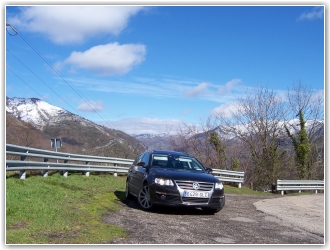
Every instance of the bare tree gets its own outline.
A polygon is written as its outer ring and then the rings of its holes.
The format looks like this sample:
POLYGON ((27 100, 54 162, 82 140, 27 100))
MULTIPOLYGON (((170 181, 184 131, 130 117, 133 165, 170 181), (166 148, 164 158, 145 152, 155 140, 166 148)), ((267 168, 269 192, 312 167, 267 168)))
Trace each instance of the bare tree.
POLYGON ((282 123, 285 110, 282 101, 277 95, 275 91, 262 86, 246 91, 244 96, 237 99, 231 110, 229 109, 230 117, 226 116, 224 112, 218 112, 217 118, 222 126, 223 130, 234 135, 243 142, 247 150, 251 156, 253 165, 248 170, 247 176, 250 176, 250 182, 253 182, 255 187, 263 187, 274 183, 280 174, 280 160, 284 153, 279 150, 278 140, 282 127, 282 123))
POLYGON ((293 84, 292 89, 288 89, 286 94, 289 113, 287 125, 290 130, 292 135, 302 133, 302 127, 296 124, 300 124, 297 118, 301 111, 306 121, 306 126, 307 134, 310 145, 310 152, 307 167, 307 178, 324 178, 324 95, 323 90, 316 90, 309 86, 302 84, 301 81, 293 84), (298 122, 288 122, 296 120, 298 122))
POLYGON ((199 136, 201 131, 199 127, 197 125, 193 124, 182 123, 177 129, 177 134, 174 136, 170 136, 170 143, 172 147, 176 150, 177 150, 188 153, 194 156, 204 163, 206 162, 203 145, 204 144, 202 139, 203 138, 199 136))
POLYGON ((183 123, 178 127, 176 135, 168 135, 170 144, 173 149, 178 150, 189 153, 198 159, 204 165, 208 167, 215 168, 225 168, 226 164, 225 159, 220 159, 213 145, 210 141, 211 134, 213 133, 216 126, 213 119, 212 121, 210 117, 205 121, 200 121, 200 125, 193 124, 189 124, 183 123))

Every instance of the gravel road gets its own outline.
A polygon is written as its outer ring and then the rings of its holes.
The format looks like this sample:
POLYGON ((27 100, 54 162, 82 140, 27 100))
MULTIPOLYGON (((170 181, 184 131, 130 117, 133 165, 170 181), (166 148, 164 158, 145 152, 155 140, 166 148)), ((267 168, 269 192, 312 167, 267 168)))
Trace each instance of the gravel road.
POLYGON ((324 237, 324 194, 315 195, 306 195, 292 196, 273 199, 268 199, 259 201, 254 203, 256 209, 270 215, 274 216, 283 220, 291 224, 307 231, 315 234, 324 237), (278 203, 281 206, 277 206, 278 203))
POLYGON ((105 242, 105 244, 146 244, 150 245, 159 244, 262 244, 325 244, 324 235, 324 194, 289 196, 276 195, 272 196, 261 196, 226 194, 226 206, 218 213, 213 215, 207 214, 200 209, 190 208, 175 208, 163 207, 151 212, 146 212, 139 209, 136 201, 125 201, 120 211, 112 212, 103 216, 104 222, 125 228, 129 235, 125 238, 118 238, 111 242, 105 242))

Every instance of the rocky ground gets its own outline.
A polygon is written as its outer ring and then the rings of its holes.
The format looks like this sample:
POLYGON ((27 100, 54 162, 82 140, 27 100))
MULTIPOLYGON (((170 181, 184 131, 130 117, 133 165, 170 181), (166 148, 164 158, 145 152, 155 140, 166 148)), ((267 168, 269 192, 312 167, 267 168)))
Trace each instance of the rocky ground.
POLYGON ((139 209, 135 200, 124 202, 120 211, 109 213, 103 217, 104 222, 116 225, 125 228, 130 236, 123 238, 118 238, 111 242, 106 242, 105 244, 201 244, 273 244, 325 244, 324 233, 324 194, 289 196, 276 195, 272 196, 261 196, 226 194, 226 206, 218 213, 213 215, 207 214, 200 209, 192 208, 172 208, 166 207, 158 208, 152 212, 146 212, 139 209))

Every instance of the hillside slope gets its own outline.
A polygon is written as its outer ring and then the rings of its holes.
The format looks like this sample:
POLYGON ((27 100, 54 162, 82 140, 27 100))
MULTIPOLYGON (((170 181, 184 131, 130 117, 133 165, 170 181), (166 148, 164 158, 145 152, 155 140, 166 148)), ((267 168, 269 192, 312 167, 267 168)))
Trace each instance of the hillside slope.
POLYGON ((50 139, 55 138, 62 138, 62 147, 59 151, 82 154, 98 155, 115 157, 130 158, 135 158, 139 153, 143 152, 146 148, 141 142, 121 131, 108 128, 97 124, 82 117, 50 104, 35 98, 26 99, 24 98, 10 98, 6 97, 6 143, 10 143, 20 145, 40 148, 50 150, 50 139))

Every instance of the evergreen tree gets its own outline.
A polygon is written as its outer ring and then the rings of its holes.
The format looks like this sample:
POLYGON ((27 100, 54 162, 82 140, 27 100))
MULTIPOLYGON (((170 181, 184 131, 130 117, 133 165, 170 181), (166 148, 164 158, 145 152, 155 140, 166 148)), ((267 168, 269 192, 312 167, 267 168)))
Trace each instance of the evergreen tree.
POLYGON ((222 143, 218 136, 217 132, 214 131, 210 133, 209 141, 211 144, 214 150, 216 151, 219 162, 219 165, 220 169, 226 169, 225 164, 227 159, 226 152, 226 148, 222 143))
POLYGON ((306 122, 304 118, 302 110, 299 111, 300 127, 300 131, 294 136, 290 131, 286 125, 285 126, 286 131, 288 135, 293 143, 294 148, 295 152, 295 159, 298 170, 299 176, 300 179, 304 179, 306 178, 307 166, 309 157, 311 150, 311 148, 307 133, 306 126, 305 127, 306 122))

